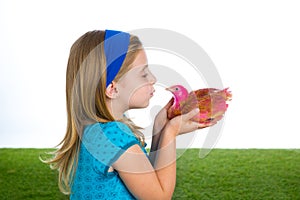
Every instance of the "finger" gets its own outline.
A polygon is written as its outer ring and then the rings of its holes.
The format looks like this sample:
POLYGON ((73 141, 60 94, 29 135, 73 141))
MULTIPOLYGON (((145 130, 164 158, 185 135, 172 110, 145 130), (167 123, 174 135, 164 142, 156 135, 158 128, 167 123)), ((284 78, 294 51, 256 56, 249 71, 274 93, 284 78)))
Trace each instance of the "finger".
POLYGON ((209 127, 214 125, 217 124, 217 121, 213 121, 209 123, 206 123, 206 127, 209 127))
POLYGON ((164 107, 164 108, 168 110, 173 104, 174 100, 173 96, 169 101, 164 107))
POLYGON ((193 122, 192 121, 191 126, 195 128, 193 129, 199 129, 204 128, 204 124, 202 124, 197 122, 193 122))
POLYGON ((214 125, 217 124, 217 121, 210 121, 212 122, 200 123, 199 122, 198 129, 201 129, 209 127, 214 125))
POLYGON ((223 114, 222 116, 219 116, 211 120, 210 123, 214 123, 215 122, 216 123, 222 119, 223 118, 223 114))
POLYGON ((219 116, 214 119, 214 121, 218 121, 222 119, 223 117, 223 115, 219 116))
POLYGON ((199 111, 199 108, 195 108, 197 109, 194 109, 186 114, 182 115, 183 119, 185 120, 189 120, 199 113, 200 109, 199 111))

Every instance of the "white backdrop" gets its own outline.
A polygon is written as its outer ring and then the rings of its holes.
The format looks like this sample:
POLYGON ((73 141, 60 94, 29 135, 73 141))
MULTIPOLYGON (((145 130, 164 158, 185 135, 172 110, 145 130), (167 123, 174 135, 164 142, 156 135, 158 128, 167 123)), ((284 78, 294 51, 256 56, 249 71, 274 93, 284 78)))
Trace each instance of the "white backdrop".
MULTIPOLYGON (((300 7, 296 1, 188 1, 161 1, 155 0, 146 2, 136 1, 69 1, 1 0, 0 7, 0 147, 54 147, 64 137, 66 126, 65 91, 65 73, 69 50, 74 41, 85 32, 96 29, 113 29, 127 31, 142 28, 162 28, 178 32, 195 41, 206 51, 216 66, 222 78, 224 86, 229 86, 233 92, 233 100, 229 106, 221 136, 216 145, 217 148, 300 148, 300 130, 299 126, 300 100, 299 87, 300 47, 300 7)), ((201 147, 202 143, 207 131, 201 130, 193 141, 192 147, 201 147)), ((159 101, 163 105, 167 100, 163 101, 159 96, 170 97, 158 88, 155 96, 152 101, 159 101)), ((148 125, 150 113, 146 110, 138 112, 146 112, 148 117, 143 122, 148 125)), ((149 60, 154 59, 149 53, 149 60)), ((161 61, 167 63, 168 59, 161 61)))

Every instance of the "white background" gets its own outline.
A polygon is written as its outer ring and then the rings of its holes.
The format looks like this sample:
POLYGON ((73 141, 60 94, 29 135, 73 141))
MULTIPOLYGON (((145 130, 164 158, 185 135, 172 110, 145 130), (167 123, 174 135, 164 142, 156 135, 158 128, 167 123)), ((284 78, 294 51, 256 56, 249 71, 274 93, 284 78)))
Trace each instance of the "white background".
MULTIPOLYGON (((233 92, 233 100, 230 104, 220 138, 216 145, 217 148, 300 148, 300 96, 299 92, 300 42, 300 7, 296 1, 178 1, 80 1, 32 1, 0 0, 0 143, 0 147, 54 147, 64 137, 66 126, 65 91, 65 73, 69 50, 74 41, 87 31, 98 29, 111 29, 127 31, 142 28, 162 28, 178 32, 193 40, 203 48, 213 61, 222 78, 224 86, 229 86, 233 92)), ((199 136, 193 142, 192 147, 201 147, 206 131, 198 131, 199 136)), ((158 86, 155 99, 160 99, 162 105, 167 102, 156 96, 167 95, 158 86)), ((199 77, 199 85, 203 84, 199 77)))

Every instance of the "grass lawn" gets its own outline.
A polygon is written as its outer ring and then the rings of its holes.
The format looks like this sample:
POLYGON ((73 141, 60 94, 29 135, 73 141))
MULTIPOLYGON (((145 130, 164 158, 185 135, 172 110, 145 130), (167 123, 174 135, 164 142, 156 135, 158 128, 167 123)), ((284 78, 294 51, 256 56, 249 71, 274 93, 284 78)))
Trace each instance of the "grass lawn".
MULTIPOLYGON (((189 149, 177 161, 177 183, 173 199, 275 199, 300 199, 300 150, 262 150, 258 149, 240 150, 214 149, 208 156, 203 159, 198 158, 199 149, 189 149)), ((51 151, 48 149, 0 149, 0 199, 18 200, 47 199, 68 199, 68 197, 60 193, 57 186, 57 172, 50 170, 48 166, 40 162, 38 158, 40 154, 51 151)))

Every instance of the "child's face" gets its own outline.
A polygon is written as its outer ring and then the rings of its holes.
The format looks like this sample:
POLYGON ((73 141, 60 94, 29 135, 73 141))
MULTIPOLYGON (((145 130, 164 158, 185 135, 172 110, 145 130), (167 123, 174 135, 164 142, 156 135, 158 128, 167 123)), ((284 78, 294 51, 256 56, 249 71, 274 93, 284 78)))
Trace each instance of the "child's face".
POLYGON ((148 106, 150 98, 153 96, 154 90, 153 86, 156 81, 155 76, 151 72, 148 67, 148 63, 146 54, 144 50, 141 50, 132 64, 131 68, 118 82, 120 88, 119 92, 119 96, 124 103, 128 104, 128 109, 137 108, 143 108, 148 106))

